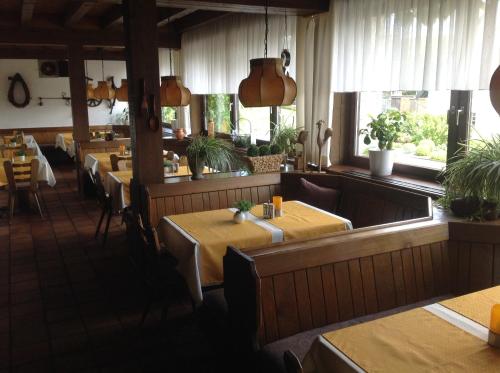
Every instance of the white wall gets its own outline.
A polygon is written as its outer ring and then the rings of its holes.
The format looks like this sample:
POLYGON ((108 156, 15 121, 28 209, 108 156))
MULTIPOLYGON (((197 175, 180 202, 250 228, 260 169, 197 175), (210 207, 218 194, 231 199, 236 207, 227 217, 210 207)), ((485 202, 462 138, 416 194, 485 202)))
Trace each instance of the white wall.
MULTIPOLYGON (((0 128, 52 127, 65 126, 72 126, 71 107, 66 105, 64 100, 44 100, 43 106, 39 106, 38 96, 49 97, 60 97, 63 91, 70 97, 69 78, 39 78, 38 60, 26 60, 0 59, 0 128), (16 73, 20 73, 27 84, 29 88, 32 99, 26 108, 17 108, 8 101, 9 76, 12 76, 16 73)), ((96 108, 89 108, 89 124, 95 125, 111 124, 127 105, 117 101, 112 116, 104 102, 96 108)), ((104 61, 105 76, 114 76, 116 85, 120 86, 122 78, 126 78, 126 67, 124 61, 104 61)), ((101 68, 101 61, 88 61, 88 76, 94 78, 94 87, 102 77, 101 68)))

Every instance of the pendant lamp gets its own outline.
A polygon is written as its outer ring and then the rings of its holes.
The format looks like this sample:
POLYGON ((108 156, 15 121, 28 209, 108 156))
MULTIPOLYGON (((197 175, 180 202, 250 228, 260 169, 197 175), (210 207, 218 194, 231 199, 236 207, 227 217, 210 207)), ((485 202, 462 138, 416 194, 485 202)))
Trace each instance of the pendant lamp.
POLYGON ((94 90, 94 95, 96 99, 101 99, 112 100, 115 96, 115 92, 114 90, 105 79, 104 76, 104 63, 102 49, 101 52, 101 60, 102 76, 102 80, 98 81, 98 85, 97 86, 94 90))
POLYGON ((128 86, 127 79, 121 79, 121 84, 120 88, 116 89, 115 94, 116 99, 119 101, 123 102, 127 102, 128 100, 128 86))
POLYGON ((188 88, 184 87, 180 77, 172 74, 172 51, 170 48, 170 76, 161 76, 160 95, 160 105, 163 107, 174 107, 185 106, 189 105, 191 97, 191 93, 188 88))
POLYGON ((494 108, 500 116, 500 66, 498 66, 491 79, 490 84, 490 97, 492 104, 494 108))
POLYGON ((294 102, 297 92, 297 87, 295 81, 284 73, 281 58, 267 58, 267 42, 269 29, 268 22, 268 1, 266 1, 265 10, 265 29, 264 52, 264 58, 254 59, 250 60, 250 71, 249 76, 240 83, 238 93, 240 101, 244 107, 261 107, 290 105, 294 102))

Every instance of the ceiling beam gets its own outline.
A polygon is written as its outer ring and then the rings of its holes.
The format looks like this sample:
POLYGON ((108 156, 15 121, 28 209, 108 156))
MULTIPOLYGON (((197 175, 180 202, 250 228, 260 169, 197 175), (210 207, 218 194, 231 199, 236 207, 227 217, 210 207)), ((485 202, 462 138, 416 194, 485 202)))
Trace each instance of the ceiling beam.
POLYGON ((96 3, 96 0, 88 0, 84 1, 72 1, 69 6, 66 12, 64 20, 64 27, 71 27, 80 21, 93 7, 96 3))
MULTIPOLYGON (((251 13, 261 14, 265 12, 264 8, 267 0, 206 0, 202 1, 194 0, 157 0, 158 6, 164 6, 180 8, 187 8, 200 10, 223 11, 228 12, 251 13)), ((294 15, 303 15, 303 16, 327 12, 329 9, 330 0, 269 0, 269 8, 268 10, 270 14, 284 14, 286 9, 287 14, 294 15)))
POLYGON ((26 25, 30 23, 33 17, 34 9, 36 5, 36 0, 24 0, 22 1, 21 12, 21 23, 22 25, 26 25))
POLYGON ((103 15, 100 21, 100 25, 102 29, 107 29, 112 28, 118 25, 123 23, 123 17, 122 10, 120 5, 113 5, 113 6, 107 13, 103 15))
MULTIPOLYGON (((85 30, 63 29, 29 29, 9 28, 0 27, 0 43, 12 45, 24 44, 31 45, 58 45, 81 44, 87 46, 120 47, 124 47, 124 33, 121 31, 116 31, 103 33, 102 30, 85 30)), ((159 43, 159 47, 176 49, 180 48, 180 38, 179 34, 170 32, 159 32, 158 37, 159 43)))
MULTIPOLYGON (((68 52, 66 48, 26 46, 21 47, 9 45, 0 45, 0 59, 47 59, 62 60, 68 58, 68 52)), ((101 60, 101 55, 104 60, 108 60, 125 61, 125 54, 124 49, 112 50, 105 49, 102 51, 98 49, 83 49, 83 55, 86 60, 101 60)))
POLYGON ((178 20, 173 24, 174 29, 179 33, 182 33, 188 30, 205 24, 227 15, 227 12, 213 11, 209 11, 201 10, 195 12, 188 16, 178 20))
MULTIPOLYGON (((159 17, 157 24, 158 27, 161 27, 187 16, 195 12, 197 10, 195 9, 178 9, 177 11, 173 12, 169 15, 165 16, 163 15, 159 17)), ((169 9, 167 8, 159 8, 159 14, 164 13, 166 13, 164 9, 169 9)))

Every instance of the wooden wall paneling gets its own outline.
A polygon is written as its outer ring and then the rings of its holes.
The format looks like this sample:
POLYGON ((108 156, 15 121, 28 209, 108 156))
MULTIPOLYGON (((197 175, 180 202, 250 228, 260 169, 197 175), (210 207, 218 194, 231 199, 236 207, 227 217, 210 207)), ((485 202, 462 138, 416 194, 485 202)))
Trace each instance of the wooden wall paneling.
POLYGON ((321 272, 322 284, 325 302, 326 312, 326 319, 327 323, 333 323, 339 321, 338 298, 338 284, 336 283, 333 266, 330 264, 326 264, 328 265, 321 266, 321 272))
POLYGON ((463 242, 459 242, 458 251, 458 258, 457 281, 457 294, 464 294, 469 292, 470 272, 470 255, 471 257, 470 243, 463 242))
POLYGON ((494 254, 493 275, 493 284, 496 285, 500 285, 500 245, 496 244, 494 248, 494 254))
POLYGON ((185 196, 182 196, 183 205, 184 213, 189 213, 193 211, 192 206, 192 196, 188 195, 183 195, 185 196))
POLYGON ((423 245, 420 247, 421 255, 423 273, 424 285, 424 290, 425 298, 428 299, 435 295, 434 282, 434 274, 432 264, 430 245, 423 245))
POLYGON ((184 207, 183 200, 182 196, 175 196, 174 199, 175 212, 176 214, 180 214, 185 213, 185 209, 184 207))
POLYGON ((176 214, 175 205, 175 201, 174 197, 169 197, 164 200, 165 204, 165 211, 166 215, 174 215, 176 214))
POLYGON ((363 288, 363 283, 360 264, 359 259, 355 259, 348 262, 351 290, 353 303, 354 313, 355 317, 359 317, 366 314, 365 307, 365 298, 363 288))
POLYGON ((440 243, 441 250, 442 272, 442 283, 443 285, 441 289, 442 293, 451 293, 452 291, 451 280, 453 275, 452 274, 451 266, 450 262, 449 245, 448 240, 440 243))
POLYGON ((397 303, 396 300, 394 281, 392 270, 391 253, 386 253, 373 256, 373 264, 379 310, 387 310, 395 307, 397 303))
POLYGON ((273 194, 271 190, 270 186, 259 186, 257 189, 259 203, 264 203, 270 201, 272 202, 272 198, 273 194))
POLYGON ((281 274, 274 277, 274 290, 277 315, 278 326, 280 338, 283 338, 297 333, 300 331, 300 327, 296 298, 296 292, 294 282, 294 277, 293 273, 289 273, 285 274, 281 274))
POLYGON ((406 300, 408 304, 414 303, 418 301, 415 267, 413 259, 413 252, 411 248, 401 250, 401 260, 404 279, 405 292, 406 296, 406 300))
POLYGON ((472 243, 470 251, 470 291, 475 291, 484 289, 492 286, 493 282, 494 247, 494 245, 479 243, 472 243))
POLYGON ((450 239, 447 244, 448 254, 449 267, 450 283, 450 291, 454 294, 458 293, 458 243, 450 239))
POLYGON ((326 324, 326 320, 325 303, 323 291, 323 287, 321 269, 318 267, 307 269, 307 275, 311 305, 311 310, 313 322, 314 327, 319 327, 326 324))
POLYGON ((203 202, 203 210, 206 211, 211 209, 210 198, 209 192, 206 192, 202 194, 203 202))
POLYGON ((376 288, 374 271, 373 266, 373 261, 372 257, 361 257, 360 260, 360 266, 362 275, 363 289, 364 296, 366 309, 367 314, 378 312, 379 309, 378 304, 376 288))
POLYGON ((234 207, 234 205, 238 200, 236 197, 236 190, 227 190, 226 193, 227 199, 227 203, 228 207, 234 207))
POLYGON ((262 291, 261 296, 262 313, 264 326, 266 331, 265 336, 267 343, 277 340, 279 337, 278 322, 276 316, 276 305, 274 295, 274 289, 273 280, 271 277, 261 278, 261 287, 262 291))
POLYGON ((309 291, 308 287, 307 274, 305 270, 294 271, 294 276, 296 293, 298 312, 299 321, 300 321, 301 330, 308 330, 313 328, 313 322, 311 312, 311 307, 309 291))
POLYGON ((242 188, 241 193, 241 199, 248 200, 254 202, 252 198, 251 191, 251 189, 249 188, 242 188))
POLYGON ((201 193, 191 194, 192 207, 192 211, 195 212, 203 211, 204 209, 203 204, 204 206, 203 200, 203 196, 201 193))
POLYGON ((393 222, 396 216, 397 209, 397 205, 390 201, 386 201, 384 205, 384 206, 382 214, 382 223, 388 223, 393 222))
POLYGON ((449 292, 449 289, 447 289, 445 281, 445 275, 443 262, 442 253, 441 243, 437 242, 439 243, 434 243, 430 245, 430 250, 432 265, 433 272, 434 286, 435 295, 440 295, 449 292))
POLYGON ((425 288, 423 271, 422 262, 421 250, 419 246, 417 246, 412 248, 412 252, 413 256, 415 271, 415 279, 417 291, 418 300, 424 300, 426 296, 425 293, 425 288))
POLYGON ((219 204, 219 208, 221 208, 221 209, 233 207, 232 203, 230 206, 228 203, 227 195, 227 191, 219 191, 218 194, 219 204))
POLYGON ((393 273, 395 290, 396 298, 396 302, 398 306, 401 306, 407 304, 405 288, 405 282, 404 278, 402 260, 400 251, 395 251, 391 253, 392 269, 393 273))
POLYGON ((252 202, 256 204, 260 203, 258 189, 258 187, 252 187, 251 190, 251 198, 252 202))
POLYGON ((349 272, 348 262, 343 262, 335 263, 334 266, 335 282, 337 286, 337 298, 339 313, 339 317, 341 321, 346 320, 352 319, 354 316, 354 312, 353 305, 351 288, 349 272))
POLYGON ((216 191, 212 192, 209 192, 208 194, 210 202, 209 204, 210 206, 209 210, 215 210, 220 209, 219 198, 219 193, 216 191))

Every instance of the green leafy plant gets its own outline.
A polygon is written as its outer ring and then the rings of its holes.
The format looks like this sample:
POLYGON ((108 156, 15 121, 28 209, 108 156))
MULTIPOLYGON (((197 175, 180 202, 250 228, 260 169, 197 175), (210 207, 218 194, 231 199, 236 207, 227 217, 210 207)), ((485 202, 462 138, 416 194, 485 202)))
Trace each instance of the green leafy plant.
POLYGON ((16 150, 15 155, 19 157, 24 156, 26 156, 26 152, 23 150, 18 150, 20 151, 17 151, 16 150))
POLYGON ((269 145, 261 145, 259 148, 259 156, 266 156, 271 154, 269 145))
POLYGON ((14 137, 10 139, 10 143, 17 143, 17 137, 14 137))
POLYGON ((376 118, 372 117, 372 121, 367 124, 367 128, 359 130, 359 134, 364 136, 364 143, 367 145, 371 144, 371 140, 378 140, 378 146, 380 150, 392 150, 394 142, 398 139, 402 132, 407 119, 406 114, 394 109, 388 109, 377 116, 376 118))
POLYGON ((272 144, 270 148, 270 150, 271 154, 276 155, 276 154, 280 154, 284 151, 283 150, 279 144, 272 144))
POLYGON ((301 128, 297 128, 292 126, 287 126, 282 124, 275 126, 275 130, 271 141, 271 145, 279 145, 283 151, 287 154, 292 155, 295 153, 295 146, 299 132, 300 132, 301 128))
POLYGON ((246 135, 238 135, 234 140, 234 146, 237 148, 247 148, 251 145, 251 141, 250 136, 246 135))
POLYGON ((217 170, 223 172, 231 170, 236 160, 234 153, 234 148, 232 144, 222 139, 203 136, 197 136, 192 139, 190 144, 187 148, 187 156, 191 166, 199 166, 203 164, 209 167, 217 170))
POLYGON ((446 207, 449 207, 452 200, 459 198, 476 198, 482 201, 498 203, 500 200, 500 135, 496 135, 488 140, 483 139, 476 142, 474 147, 470 147, 467 151, 463 150, 451 159, 451 163, 447 167, 442 173, 445 197, 439 202, 446 207))
POLYGON ((239 212, 246 212, 251 210, 254 205, 251 201, 245 200, 242 200, 235 202, 234 207, 238 209, 239 212))
POLYGON ((259 149, 256 145, 252 145, 248 147, 247 152, 247 156, 252 157, 260 156, 259 155, 259 149))

